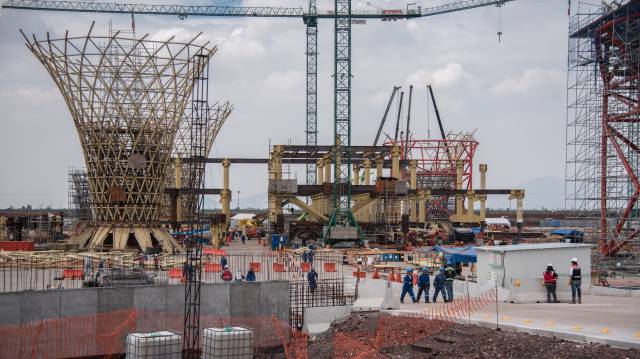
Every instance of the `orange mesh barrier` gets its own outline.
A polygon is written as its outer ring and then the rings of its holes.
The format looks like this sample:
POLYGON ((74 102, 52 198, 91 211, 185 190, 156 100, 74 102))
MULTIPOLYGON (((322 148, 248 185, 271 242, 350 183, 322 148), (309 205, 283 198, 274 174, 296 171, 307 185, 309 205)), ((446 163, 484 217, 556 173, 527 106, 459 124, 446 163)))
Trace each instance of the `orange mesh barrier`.
MULTIPOLYGON (((131 310, 124 310, 94 315, 35 321, 20 325, 8 325, 0 326, 0 358, 61 358, 94 357, 120 357, 125 351, 126 336, 133 332, 147 332, 167 330, 182 334, 183 330, 183 314, 151 311, 147 312, 131 310)), ((201 328, 214 327, 223 327, 229 325, 239 325, 248 327, 254 330, 254 345, 259 348, 283 346, 293 355, 286 358, 308 358, 298 353, 306 353, 307 337, 298 333, 290 333, 288 323, 271 316, 253 317, 223 317, 204 314, 201 318, 201 328)))
POLYGON ((334 358, 346 358, 369 359, 383 359, 388 357, 379 352, 379 350, 373 347, 373 343, 371 340, 367 340, 361 333, 354 334, 336 333, 334 337, 334 358))
POLYGON ((261 264, 258 262, 250 262, 250 267, 253 271, 257 273, 260 272, 261 268, 261 264))
POLYGON ((222 272, 222 268, 221 264, 217 263, 205 263, 204 267, 204 271, 207 272, 222 272))
POLYGON ((334 262, 327 262, 325 263, 324 264, 324 268, 325 272, 335 272, 337 271, 336 267, 336 263, 334 262))

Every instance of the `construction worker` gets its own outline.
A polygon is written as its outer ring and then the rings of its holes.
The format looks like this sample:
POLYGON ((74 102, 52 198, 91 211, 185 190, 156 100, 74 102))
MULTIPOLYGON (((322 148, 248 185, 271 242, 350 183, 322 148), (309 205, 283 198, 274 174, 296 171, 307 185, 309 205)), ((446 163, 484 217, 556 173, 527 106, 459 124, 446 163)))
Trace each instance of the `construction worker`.
POLYGON ((442 297, 445 303, 447 301, 447 297, 445 292, 445 288, 446 276, 444 272, 444 268, 440 268, 439 273, 435 276, 434 281, 434 293, 433 298, 432 300, 435 304, 439 293, 442 293, 442 297))
POLYGON ((256 275, 253 269, 253 268, 250 267, 248 271, 246 276, 246 280, 247 282, 251 282, 256 281, 256 275))
POLYGON ((413 303, 416 303, 416 299, 413 290, 413 269, 406 269, 406 274, 403 279, 403 284, 402 291, 400 299, 401 303, 404 303, 404 298, 407 293, 409 293, 413 303))
POLYGON ((220 260, 221 269, 222 268, 223 268, 227 267, 228 261, 226 257, 226 256, 223 255, 220 260))
POLYGON ((581 302, 581 269, 578 265, 578 261, 575 257, 571 259, 571 267, 569 271, 569 283, 571 287, 572 295, 572 304, 576 304, 576 297, 577 295, 579 305, 581 302))
POLYGON ((318 275, 313 266, 307 276, 309 287, 310 292, 313 293, 317 287, 317 283, 318 275))
POLYGON ((418 278, 418 290, 417 297, 416 301, 419 302, 422 294, 424 290, 424 293, 425 303, 429 303, 429 294, 430 284, 429 271, 427 267, 423 267, 421 273, 418 278))
POLYGON ((558 303, 556 292, 556 284, 558 276, 554 269, 551 263, 549 263, 544 273, 543 272, 544 283, 547 293, 547 302, 551 304, 551 296, 553 296, 553 303, 558 303))
POLYGON ((448 262, 444 270, 446 278, 445 282, 446 294, 446 301, 448 302, 452 302, 453 300, 453 284, 455 276, 455 270, 452 265, 451 262, 448 262))
POLYGON ((233 276, 228 266, 225 266, 223 271, 221 277, 223 281, 228 282, 232 281, 233 277, 233 276))

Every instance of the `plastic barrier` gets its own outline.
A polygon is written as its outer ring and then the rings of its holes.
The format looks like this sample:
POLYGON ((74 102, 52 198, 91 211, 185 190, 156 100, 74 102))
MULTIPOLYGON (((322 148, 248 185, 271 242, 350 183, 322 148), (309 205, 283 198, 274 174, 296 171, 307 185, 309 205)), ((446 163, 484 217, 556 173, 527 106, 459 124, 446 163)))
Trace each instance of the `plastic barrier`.
POLYGON ((311 263, 307 262, 303 262, 302 264, 301 262, 301 271, 304 272, 309 272, 311 268, 311 263))
POLYGON ((182 269, 178 268, 170 268, 168 274, 169 278, 182 278, 182 269))
POLYGON ((0 241, 0 249, 4 251, 33 251, 34 249, 34 242, 32 241, 0 241))
POLYGON ((336 267, 336 263, 334 262, 327 262, 325 263, 324 264, 324 271, 327 272, 335 272, 337 271, 336 267))
POLYGON ((83 271, 80 269, 64 269, 63 272, 63 277, 66 279, 83 279, 83 271))
POLYGON ((273 271, 276 272, 284 272, 284 264, 282 263, 273 263, 273 271))
POLYGON ((256 273, 261 271, 261 264, 258 262, 250 262, 250 268, 256 273))
POLYGON ((221 264, 217 263, 205 263, 204 267, 204 271, 207 272, 222 272, 222 268, 221 264))
POLYGON ((354 273, 353 271, 353 276, 356 278, 364 278, 362 279, 366 278, 366 272, 359 271, 355 271, 354 273))
POLYGON ((372 275, 372 279, 380 279, 380 275, 377 268, 375 269, 374 270, 374 271, 372 275))

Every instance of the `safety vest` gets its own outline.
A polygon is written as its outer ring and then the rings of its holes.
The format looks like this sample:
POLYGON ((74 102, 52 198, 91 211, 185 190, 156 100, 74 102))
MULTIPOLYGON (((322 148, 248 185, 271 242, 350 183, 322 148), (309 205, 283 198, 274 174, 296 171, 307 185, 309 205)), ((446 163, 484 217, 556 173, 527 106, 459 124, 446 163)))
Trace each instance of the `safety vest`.
POLYGON ((572 268, 571 280, 574 281, 580 281, 581 279, 581 268, 576 266, 572 268))

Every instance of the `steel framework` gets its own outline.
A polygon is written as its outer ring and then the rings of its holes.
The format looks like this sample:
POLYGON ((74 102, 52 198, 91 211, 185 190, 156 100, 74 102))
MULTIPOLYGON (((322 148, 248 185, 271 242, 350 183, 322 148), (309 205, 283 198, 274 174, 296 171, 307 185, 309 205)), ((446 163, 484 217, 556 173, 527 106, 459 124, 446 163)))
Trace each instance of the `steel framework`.
MULTIPOLYGON (((317 125, 317 35, 318 31, 317 26, 317 17, 313 16, 317 14, 316 0, 309 0, 309 7, 308 16, 303 19, 306 25, 306 106, 306 146, 317 146, 317 136, 318 132, 317 125)), ((316 184, 316 164, 306 164, 306 183, 310 185, 316 184)))
POLYGON ((194 44, 199 34, 186 43, 148 40, 148 34, 138 39, 122 36, 118 31, 112 36, 97 36, 92 34, 93 24, 86 36, 70 37, 67 32, 63 38, 39 40, 33 35, 31 39, 23 33, 27 46, 47 70, 63 95, 76 127, 84 154, 94 215, 94 224, 78 238, 80 246, 122 248, 137 247, 143 250, 152 247, 162 247, 165 251, 184 250, 167 231, 162 229, 159 220, 164 193, 166 175, 169 168, 173 142, 185 109, 191 95, 196 77, 216 51, 216 47, 194 44), (203 65, 193 59, 195 55, 204 56, 206 60, 203 65))
POLYGON ((637 260, 640 228, 638 201, 640 186, 637 175, 640 158, 640 90, 640 49, 638 42, 640 35, 640 2, 633 0, 612 8, 599 7, 580 1, 570 23, 567 140, 567 170, 566 180, 567 206, 578 211, 599 230, 588 232, 590 239, 599 243, 599 252, 606 256, 623 255, 637 260))
MULTIPOLYGON (((414 139, 385 142, 385 146, 397 146, 401 148, 402 159, 417 160, 417 187, 427 189, 456 189, 456 161, 460 160, 463 164, 463 189, 468 191, 473 189, 473 160, 478 144, 472 133, 449 133, 446 140, 414 140, 414 139)), ((433 196, 432 200, 427 202, 426 215, 428 219, 437 220, 447 220, 455 209, 454 196, 443 195, 433 196)), ((408 179, 408 173, 405 173, 406 179, 408 179)))
POLYGON ((69 213, 67 217, 72 220, 79 223, 86 223, 92 221, 91 203, 89 187, 89 184, 86 171, 83 169, 70 168, 68 172, 68 205, 69 213))

